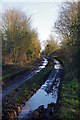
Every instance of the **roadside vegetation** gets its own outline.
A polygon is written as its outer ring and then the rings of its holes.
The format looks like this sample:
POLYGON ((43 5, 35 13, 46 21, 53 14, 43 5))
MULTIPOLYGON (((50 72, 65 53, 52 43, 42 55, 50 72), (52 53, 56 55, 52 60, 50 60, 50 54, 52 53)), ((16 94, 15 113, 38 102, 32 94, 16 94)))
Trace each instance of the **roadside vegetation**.
POLYGON ((0 33, 2 36, 2 59, 3 77, 13 73, 14 71, 14 73, 20 70, 26 69, 27 68, 33 64, 34 62, 39 60, 40 58, 40 52, 41 48, 40 41, 39 41, 37 32, 33 27, 32 29, 31 22, 31 17, 29 16, 25 16, 27 15, 23 12, 19 10, 15 9, 6 9, 2 14, 1 19, 2 25, 1 23, 0 29, 0 33))
MULTIPOLYGON (((79 86, 80 72, 80 62, 79 64, 80 58, 80 35, 79 37, 80 29, 80 3, 79 1, 77 2, 67 2, 63 3, 61 7, 61 11, 57 21, 56 21, 55 25, 52 29, 56 31, 56 32, 60 37, 61 42, 60 45, 59 44, 57 48, 56 45, 57 44, 52 45, 51 41, 47 42, 44 52, 47 56, 50 55, 50 57, 56 58, 55 57, 59 58, 63 61, 64 67, 64 72, 65 74, 64 79, 61 84, 62 84, 60 99, 60 106, 61 106, 59 111, 57 115, 60 118, 66 119, 71 118, 75 119, 79 117, 79 104, 80 100, 79 95, 80 91, 79 86), (55 49, 53 50, 52 48, 53 48, 55 49), (53 47, 51 46, 55 46, 53 47)), ((55 40, 52 38, 51 36, 52 40, 55 40)), ((52 60, 51 58, 50 60, 52 60)))
POLYGON ((74 73, 71 74, 71 72, 67 72, 65 75, 64 81, 62 83, 62 89, 60 97, 60 101, 59 101, 61 106, 59 112, 59 117, 62 118, 68 119, 69 118, 74 119, 78 119, 79 117, 79 103, 78 92, 79 88, 78 90, 78 83, 79 85, 78 80, 75 76, 74 78, 74 73))
POLYGON ((62 82, 62 86, 60 98, 60 106, 61 106, 58 114, 59 118, 61 118, 66 119, 66 120, 70 118, 71 119, 79 119, 79 104, 80 100, 79 95, 79 85, 80 73, 79 75, 80 67, 80 63, 79 65, 80 58, 79 53, 80 55, 80 39, 79 35, 80 31, 80 14, 79 16, 80 10, 80 2, 66 2, 68 3, 63 3, 61 11, 59 18, 55 24, 56 33, 57 31, 60 35, 62 39, 61 44, 61 50, 63 51, 64 55, 64 66, 65 76, 63 81, 62 82))

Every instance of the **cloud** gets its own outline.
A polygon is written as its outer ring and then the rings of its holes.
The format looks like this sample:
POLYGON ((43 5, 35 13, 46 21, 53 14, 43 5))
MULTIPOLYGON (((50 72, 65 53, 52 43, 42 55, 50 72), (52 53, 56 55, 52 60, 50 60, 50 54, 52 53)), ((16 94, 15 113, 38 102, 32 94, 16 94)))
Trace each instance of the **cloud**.
POLYGON ((33 14, 37 13, 37 11, 39 10, 35 9, 33 10, 33 14))

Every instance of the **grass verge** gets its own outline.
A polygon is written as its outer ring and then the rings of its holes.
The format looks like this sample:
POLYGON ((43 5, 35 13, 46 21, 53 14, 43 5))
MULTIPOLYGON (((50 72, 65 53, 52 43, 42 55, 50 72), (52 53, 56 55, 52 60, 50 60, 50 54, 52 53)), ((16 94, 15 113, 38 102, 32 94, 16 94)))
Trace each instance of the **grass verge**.
POLYGON ((29 66, 29 67, 21 70, 17 70, 13 71, 12 72, 2 76, 1 78, 0 76, 0 80, 6 81, 17 75, 22 73, 26 71, 30 71, 33 70, 33 67, 29 66))
POLYGON ((69 120, 71 120, 80 118, 79 117, 79 102, 80 100, 78 95, 79 89, 79 82, 77 78, 76 79, 75 74, 72 70, 71 73, 69 70, 66 74, 65 72, 65 76, 63 81, 62 82, 62 88, 61 92, 60 99, 59 101, 61 106, 59 112, 59 118, 61 118, 65 120, 71 119, 69 120))

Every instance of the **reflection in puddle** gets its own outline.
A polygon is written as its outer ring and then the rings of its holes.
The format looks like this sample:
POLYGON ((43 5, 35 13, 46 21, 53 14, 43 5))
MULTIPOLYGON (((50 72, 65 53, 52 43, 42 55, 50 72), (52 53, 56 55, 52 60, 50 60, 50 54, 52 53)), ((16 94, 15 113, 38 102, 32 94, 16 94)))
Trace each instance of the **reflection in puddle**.
POLYGON ((42 64, 38 69, 37 71, 36 69, 36 73, 40 72, 41 70, 41 69, 45 68, 48 62, 47 59, 44 58, 44 60, 42 64))
POLYGON ((19 116, 18 118, 26 118, 27 114, 31 111, 33 111, 39 107, 39 106, 44 105, 45 108, 47 108, 47 105, 52 102, 56 103, 57 102, 58 94, 58 90, 60 82, 60 79, 58 74, 60 74, 60 70, 63 68, 61 66, 58 62, 55 67, 54 65, 54 67, 55 69, 51 75, 49 76, 47 80, 35 94, 27 101, 26 102, 25 106, 23 107, 22 111, 19 116))

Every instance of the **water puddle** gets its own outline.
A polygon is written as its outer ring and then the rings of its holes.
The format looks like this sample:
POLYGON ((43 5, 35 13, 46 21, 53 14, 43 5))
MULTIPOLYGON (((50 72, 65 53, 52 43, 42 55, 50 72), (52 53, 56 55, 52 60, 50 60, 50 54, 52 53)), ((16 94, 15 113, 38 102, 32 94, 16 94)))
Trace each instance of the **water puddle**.
POLYGON ((27 101, 26 101, 25 105, 22 110, 23 111, 19 114, 18 118, 24 118, 25 119, 30 111, 33 111, 39 107, 39 106, 44 105, 45 108, 47 108, 47 105, 52 102, 55 103, 57 102, 58 94, 58 90, 60 82, 60 76, 59 75, 62 68, 63 67, 59 64, 58 60, 55 66, 54 65, 54 70, 53 71, 50 75, 46 81, 36 93, 27 101))
POLYGON ((44 68, 45 68, 48 63, 47 59, 45 58, 44 57, 44 61, 43 61, 41 66, 39 66, 38 70, 34 71, 37 73, 39 72, 44 68))

